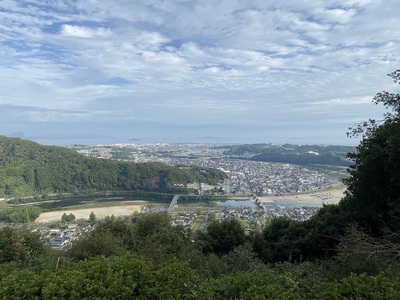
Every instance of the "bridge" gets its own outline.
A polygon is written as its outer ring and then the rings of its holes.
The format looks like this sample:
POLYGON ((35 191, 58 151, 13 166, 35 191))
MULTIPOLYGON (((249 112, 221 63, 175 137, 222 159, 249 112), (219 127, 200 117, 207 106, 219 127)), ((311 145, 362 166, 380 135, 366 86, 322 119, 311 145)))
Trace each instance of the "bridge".
POLYGON ((169 213, 167 214, 172 214, 173 211, 175 207, 180 196, 181 195, 175 195, 172 200, 169 206, 167 212, 169 213))

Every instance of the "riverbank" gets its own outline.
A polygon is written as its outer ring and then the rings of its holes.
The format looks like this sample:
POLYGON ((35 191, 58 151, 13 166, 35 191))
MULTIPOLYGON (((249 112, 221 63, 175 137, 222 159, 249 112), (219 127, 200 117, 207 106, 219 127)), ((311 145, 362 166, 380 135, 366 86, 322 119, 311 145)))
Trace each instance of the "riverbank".
POLYGON ((283 200, 287 201, 298 202, 299 205, 304 204, 315 204, 321 206, 324 204, 337 204, 344 196, 346 189, 344 185, 338 185, 325 190, 321 190, 313 191, 305 193, 297 194, 287 194, 276 196, 268 196, 258 197, 261 202, 266 203, 279 202, 283 200))

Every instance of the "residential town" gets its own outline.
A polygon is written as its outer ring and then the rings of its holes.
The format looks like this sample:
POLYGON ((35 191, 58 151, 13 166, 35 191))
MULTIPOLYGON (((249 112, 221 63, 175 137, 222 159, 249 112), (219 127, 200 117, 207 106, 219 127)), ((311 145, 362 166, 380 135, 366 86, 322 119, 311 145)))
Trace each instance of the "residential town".
POLYGON ((341 182, 338 178, 312 169, 296 165, 255 161, 226 157, 223 146, 211 144, 170 144, 160 143, 158 144, 126 144, 86 146, 74 146, 73 148, 80 153, 89 156, 99 157, 107 159, 113 159, 113 153, 118 153, 117 149, 124 149, 131 161, 140 162, 162 162, 171 166, 184 165, 216 168, 222 170, 228 175, 228 179, 223 185, 223 189, 227 195, 276 195, 288 193, 298 193, 307 191, 320 190, 341 182))
MULTIPOLYGON (((164 211, 170 214, 174 225, 183 226, 186 230, 191 231, 203 228, 211 221, 218 220, 240 219, 247 231, 259 230, 272 218, 284 217, 296 220, 303 221, 308 219, 315 214, 324 203, 334 198, 333 194, 322 191, 341 182, 338 178, 306 167, 288 164, 263 162, 240 159, 224 156, 224 148, 215 148, 216 145, 198 144, 120 144, 118 145, 74 146, 73 148, 84 155, 98 157, 106 159, 115 159, 112 153, 119 152, 114 149, 126 149, 131 161, 140 162, 162 162, 171 166, 184 165, 216 168, 225 172, 229 178, 217 188, 200 183, 189 185, 201 195, 215 193, 233 197, 242 196, 242 200, 229 200, 210 203, 197 203, 193 205, 180 204, 178 194, 172 199, 170 205, 160 204, 149 204, 142 207, 141 213, 148 213, 164 211), (311 196, 320 201, 319 205, 303 206, 284 203, 285 195, 294 193, 309 192, 311 196), (258 199, 264 196, 281 196, 283 201, 263 202, 258 199)), ((50 229, 41 231, 42 237, 47 240, 53 249, 60 250, 68 246, 82 234, 93 229, 93 225, 68 224, 64 229, 50 229)))
MULTIPOLYGON (((173 225, 178 226, 182 226, 186 232, 190 232, 200 229, 205 228, 209 222, 236 219, 241 221, 246 231, 260 231, 267 221, 273 218, 286 217, 294 220, 305 221, 318 212, 319 207, 299 207, 289 208, 273 203, 266 204, 249 201, 237 201, 239 206, 235 207, 225 206, 223 202, 216 207, 210 207, 209 205, 201 206, 201 204, 196 204, 196 206, 186 206, 179 207, 179 212, 168 211, 169 206, 163 205, 145 205, 142 210, 142 213, 169 212, 171 216, 173 225)), ((41 238, 47 242, 53 250, 62 250, 68 247, 83 234, 88 232, 94 229, 96 225, 88 224, 81 225, 78 219, 76 223, 67 223, 61 226, 63 229, 54 228, 41 230, 41 238)))

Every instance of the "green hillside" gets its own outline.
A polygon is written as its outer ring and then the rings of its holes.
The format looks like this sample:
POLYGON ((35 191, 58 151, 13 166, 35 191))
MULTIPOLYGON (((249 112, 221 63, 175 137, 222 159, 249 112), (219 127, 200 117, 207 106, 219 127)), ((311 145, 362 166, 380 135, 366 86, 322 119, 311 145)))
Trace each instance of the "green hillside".
POLYGON ((181 185, 186 183, 198 181, 214 184, 225 178, 225 174, 217 170, 204 168, 182 168, 171 167, 161 163, 140 163, 120 162, 102 159, 85 157, 68 148, 52 146, 44 146, 35 142, 14 138, 0 136, 0 197, 28 196, 38 194, 75 192, 89 190, 105 191, 109 190, 142 191, 185 192, 181 185))

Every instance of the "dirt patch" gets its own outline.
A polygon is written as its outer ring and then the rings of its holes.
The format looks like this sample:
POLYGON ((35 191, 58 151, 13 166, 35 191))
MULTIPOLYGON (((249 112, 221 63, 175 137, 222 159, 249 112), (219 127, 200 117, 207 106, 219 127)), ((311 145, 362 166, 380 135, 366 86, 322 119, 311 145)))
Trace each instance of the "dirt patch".
POLYGON ((113 215, 117 217, 122 216, 128 216, 136 212, 140 212, 142 207, 146 202, 130 202, 130 204, 125 204, 116 206, 106 207, 93 208, 77 209, 69 209, 51 212, 47 212, 43 213, 36 219, 35 223, 46 223, 50 222, 61 221, 61 216, 65 213, 68 215, 72 213, 78 219, 89 219, 89 215, 93 212, 98 219, 113 215))

